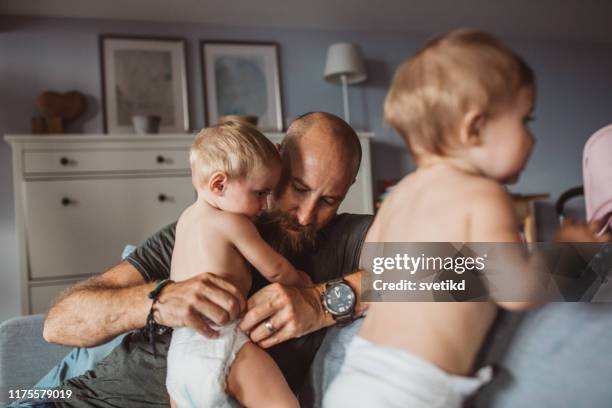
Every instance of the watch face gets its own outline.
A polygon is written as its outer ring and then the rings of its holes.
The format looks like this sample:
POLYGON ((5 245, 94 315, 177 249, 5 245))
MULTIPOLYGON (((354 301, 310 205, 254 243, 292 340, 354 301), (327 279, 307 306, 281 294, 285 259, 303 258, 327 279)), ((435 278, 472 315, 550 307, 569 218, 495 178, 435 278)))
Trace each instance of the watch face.
POLYGON ((355 296, 351 287, 345 283, 336 283, 326 289, 324 296, 324 303, 329 312, 334 315, 340 315, 348 313, 353 309, 355 302, 355 296))

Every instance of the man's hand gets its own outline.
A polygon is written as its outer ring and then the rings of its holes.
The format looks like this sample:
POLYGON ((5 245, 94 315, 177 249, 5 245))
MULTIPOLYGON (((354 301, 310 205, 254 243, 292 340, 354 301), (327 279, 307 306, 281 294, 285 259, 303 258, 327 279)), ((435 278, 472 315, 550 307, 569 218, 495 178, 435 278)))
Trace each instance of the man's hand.
POLYGON ((189 327, 210 338, 218 337, 218 332, 211 328, 210 324, 224 325, 238 318, 245 311, 246 301, 241 292, 232 284, 220 277, 211 273, 203 273, 187 280, 168 284, 162 290, 157 302, 154 307, 154 317, 157 323, 171 327, 189 327))
POLYGON ((303 288, 284 286, 278 283, 273 283, 256 292, 248 301, 248 311, 242 320, 240 328, 250 335, 251 340, 263 348, 268 348, 290 339, 300 337, 332 323, 326 322, 326 317, 320 299, 321 289, 313 286, 303 288), (270 331, 265 325, 269 321, 274 330, 270 331))

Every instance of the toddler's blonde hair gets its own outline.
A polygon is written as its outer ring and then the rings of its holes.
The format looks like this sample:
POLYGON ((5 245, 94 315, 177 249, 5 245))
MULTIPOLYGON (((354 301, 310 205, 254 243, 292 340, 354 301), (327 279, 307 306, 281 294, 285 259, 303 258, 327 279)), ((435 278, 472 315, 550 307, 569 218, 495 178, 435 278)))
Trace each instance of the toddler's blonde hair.
POLYGON ((514 99, 519 89, 525 86, 535 87, 534 73, 520 56, 502 44, 494 37, 482 31, 462 29, 432 39, 411 58, 402 63, 396 71, 384 104, 384 120, 403 137, 414 156, 423 151, 443 156, 450 144, 448 135, 456 131, 463 116, 471 109, 480 109, 486 114, 493 114, 497 108, 514 99))
POLYGON ((254 127, 238 121, 228 121, 201 130, 196 136, 192 144, 189 157, 194 179, 201 183, 205 183, 214 172, 221 171, 227 174, 229 179, 239 179, 244 177, 249 173, 265 166, 270 166, 276 163, 280 164, 280 156, 277 149, 273 143, 254 127))

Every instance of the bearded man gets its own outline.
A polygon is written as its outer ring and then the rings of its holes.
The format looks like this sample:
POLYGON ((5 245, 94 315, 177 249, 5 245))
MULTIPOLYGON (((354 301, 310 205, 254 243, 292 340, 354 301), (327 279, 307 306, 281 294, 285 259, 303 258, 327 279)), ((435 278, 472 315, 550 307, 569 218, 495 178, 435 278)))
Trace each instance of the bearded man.
POLYGON ((134 407, 169 406, 165 385, 167 350, 171 336, 169 328, 190 327, 208 336, 213 332, 210 323, 221 325, 240 318, 240 328, 248 334, 252 341, 268 351, 281 369, 292 389, 299 394, 313 359, 325 335, 325 327, 348 324, 364 312, 360 300, 360 273, 357 269, 361 246, 372 217, 368 215, 337 214, 337 210, 356 177, 361 162, 361 147, 355 131, 343 120, 329 113, 315 112, 298 117, 290 126, 280 148, 283 167, 281 181, 270 198, 269 211, 259 222, 260 231, 265 240, 287 257, 295 267, 309 274, 315 284, 304 288, 290 287, 268 282, 255 271, 250 297, 246 300, 232 284, 206 271, 191 279, 179 282, 167 282, 158 293, 154 293, 160 281, 168 278, 174 241, 175 223, 157 232, 117 266, 70 289, 51 308, 45 322, 43 335, 48 342, 81 347, 97 346, 128 332, 119 345, 91 371, 65 382, 60 388, 73 391, 73 398, 54 403, 59 406, 134 407))

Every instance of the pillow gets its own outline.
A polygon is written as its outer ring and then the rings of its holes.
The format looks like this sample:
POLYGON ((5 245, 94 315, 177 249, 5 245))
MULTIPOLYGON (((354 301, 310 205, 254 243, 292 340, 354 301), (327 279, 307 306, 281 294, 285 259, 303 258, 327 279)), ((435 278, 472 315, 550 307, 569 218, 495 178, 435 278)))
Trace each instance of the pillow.
POLYGON ((488 362, 497 363, 498 370, 493 380, 477 394, 471 406, 493 408, 536 407, 540 408, 577 407, 609 407, 612 400, 612 360, 609 356, 612 331, 612 303, 551 303, 539 309, 526 313, 517 330, 509 336, 505 351, 498 347, 499 341, 488 350, 488 362))
MULTIPOLYGON (((116 346, 120 344, 123 338, 128 333, 125 333, 104 344, 90 348, 75 348, 67 355, 41 379, 34 385, 34 389, 46 389, 58 387, 62 383, 69 379, 83 374, 94 367, 100 361, 106 357, 116 346)), ((132 253, 136 247, 131 245, 126 245, 122 254, 122 259, 124 259, 132 253)))

